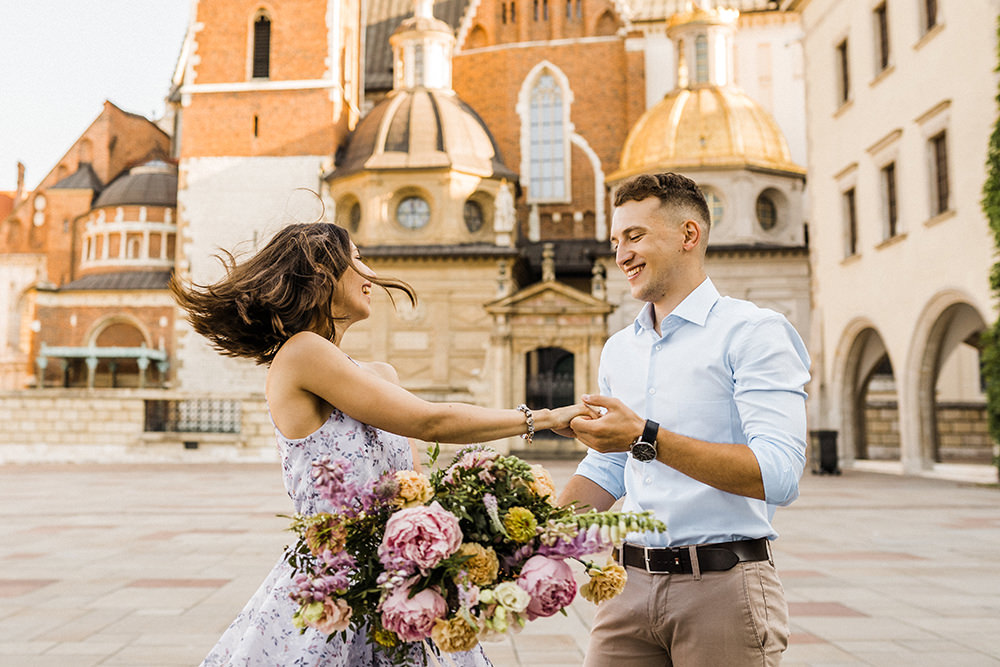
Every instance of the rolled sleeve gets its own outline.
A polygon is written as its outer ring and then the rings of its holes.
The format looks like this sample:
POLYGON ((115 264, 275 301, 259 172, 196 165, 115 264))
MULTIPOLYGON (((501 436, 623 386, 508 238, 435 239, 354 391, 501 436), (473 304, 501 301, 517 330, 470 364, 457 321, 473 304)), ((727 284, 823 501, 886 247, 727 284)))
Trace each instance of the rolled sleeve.
POLYGON ((809 356, 801 339, 784 317, 775 316, 747 326, 734 358, 735 400, 742 421, 744 436, 759 465, 767 503, 774 505, 788 505, 798 497, 798 486, 806 461, 806 414, 804 385, 809 381, 809 356))
POLYGON ((625 494, 625 485, 624 474, 628 456, 626 452, 603 453, 589 449, 588 453, 577 467, 576 474, 587 478, 600 486, 617 500, 625 494))

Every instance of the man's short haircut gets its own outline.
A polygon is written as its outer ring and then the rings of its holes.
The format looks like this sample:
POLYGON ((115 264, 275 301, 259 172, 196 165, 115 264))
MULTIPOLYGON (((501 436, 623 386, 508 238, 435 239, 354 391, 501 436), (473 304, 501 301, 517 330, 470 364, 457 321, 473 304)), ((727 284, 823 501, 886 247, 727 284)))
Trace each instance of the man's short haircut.
POLYGON ((704 194, 693 180, 677 173, 666 172, 655 174, 644 174, 636 176, 622 183, 615 193, 614 206, 618 207, 629 201, 640 201, 652 197, 658 198, 663 206, 676 207, 697 215, 701 218, 698 222, 704 223, 707 229, 711 226, 710 212, 704 194))

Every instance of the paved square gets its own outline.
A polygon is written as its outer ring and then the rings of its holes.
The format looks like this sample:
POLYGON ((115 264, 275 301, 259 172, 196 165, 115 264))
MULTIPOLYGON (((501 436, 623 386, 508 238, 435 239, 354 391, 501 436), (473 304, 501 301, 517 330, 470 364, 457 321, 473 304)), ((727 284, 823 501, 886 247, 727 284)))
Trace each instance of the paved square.
MULTIPOLYGON (((0 665, 25 666, 152 665, 197 665, 276 562, 292 535, 285 531, 290 504, 283 491, 278 464, 214 464, 2 465, 0 476, 0 665)), ((805 474, 799 501, 777 512, 775 555, 790 604, 793 633, 784 665, 1000 665, 1000 491, 994 486, 849 471, 838 478, 805 474)), ((486 647, 497 667, 580 665, 595 607, 579 598, 566 615, 537 621, 513 638, 486 647)), ((545 461, 560 487, 574 470, 572 461, 545 461)))

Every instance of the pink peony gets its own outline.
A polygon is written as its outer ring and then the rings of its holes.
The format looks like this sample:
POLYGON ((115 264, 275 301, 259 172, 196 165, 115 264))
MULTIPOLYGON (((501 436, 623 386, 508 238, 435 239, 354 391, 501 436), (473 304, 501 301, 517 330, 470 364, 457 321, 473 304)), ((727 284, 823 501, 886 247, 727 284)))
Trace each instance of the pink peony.
POLYGON ((526 560, 516 583, 532 597, 525 611, 529 620, 550 616, 571 603, 576 594, 576 583, 572 570, 565 561, 537 555, 526 560))
POLYGON ((430 506, 419 506, 403 509, 396 513, 388 520, 382 542, 378 550, 381 560, 385 563, 393 557, 402 558, 413 563, 424 575, 442 560, 453 554, 461 545, 463 536, 457 518, 434 501, 430 506))
POLYGON ((385 628, 394 632, 405 641, 418 641, 430 637, 436 620, 444 617, 447 613, 447 603, 439 593, 430 588, 424 589, 411 598, 409 596, 413 579, 410 579, 406 584, 396 587, 382 604, 382 622, 385 628))
POLYGON ((318 622, 309 624, 321 632, 328 634, 345 630, 349 627, 352 613, 352 609, 344 599, 326 599, 323 605, 323 618, 318 622))

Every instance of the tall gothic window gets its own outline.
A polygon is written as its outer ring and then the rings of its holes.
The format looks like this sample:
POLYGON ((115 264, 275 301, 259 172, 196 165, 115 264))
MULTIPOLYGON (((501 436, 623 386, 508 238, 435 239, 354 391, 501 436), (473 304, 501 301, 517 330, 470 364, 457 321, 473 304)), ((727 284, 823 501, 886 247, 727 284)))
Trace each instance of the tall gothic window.
POLYGON ((887 239, 897 236, 899 232, 898 223, 898 211, 896 169, 895 162, 891 162, 881 168, 884 219, 885 223, 884 230, 884 237, 887 239))
POLYGON ((949 210, 949 197, 950 193, 948 167, 947 139, 946 132, 942 131, 929 140, 931 155, 931 181, 933 197, 932 215, 937 215, 949 210))
POLYGON ((531 90, 530 101, 530 184, 529 195, 534 201, 564 200, 567 194, 566 171, 566 145, 563 92, 551 73, 546 72, 539 76, 531 90))
POLYGON ((265 15, 259 15, 254 22, 253 57, 252 68, 252 74, 253 78, 269 78, 270 56, 271 20, 265 15))
POLYGON ((883 2, 875 8, 873 13, 875 26, 876 46, 876 67, 878 73, 884 70, 890 65, 890 49, 888 19, 886 3, 883 2))

